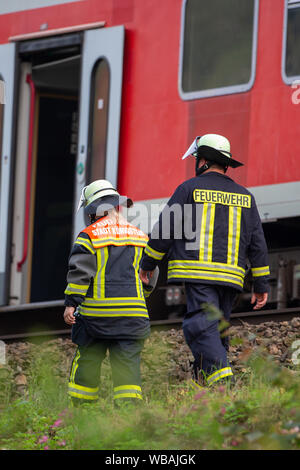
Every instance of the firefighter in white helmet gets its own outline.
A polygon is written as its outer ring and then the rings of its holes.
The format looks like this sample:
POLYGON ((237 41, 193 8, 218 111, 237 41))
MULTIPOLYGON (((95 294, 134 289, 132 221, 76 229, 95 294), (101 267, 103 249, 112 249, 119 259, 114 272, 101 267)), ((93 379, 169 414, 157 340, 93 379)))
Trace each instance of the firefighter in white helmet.
POLYGON ((115 405, 127 399, 139 403, 142 397, 140 370, 140 356, 144 341, 150 332, 149 320, 142 283, 138 274, 141 257, 148 238, 141 230, 131 224, 120 214, 118 207, 122 205, 131 206, 132 200, 119 194, 108 180, 97 180, 83 189, 79 203, 78 210, 83 206, 88 225, 77 237, 70 255, 65 294, 65 307, 64 318, 66 323, 72 326, 72 340, 78 347, 72 363, 68 391, 73 403, 90 402, 97 400, 99 393, 101 363, 108 349, 112 372, 115 405))
POLYGON ((236 168, 244 164, 232 158, 229 139, 219 134, 208 134, 196 138, 183 157, 195 156, 195 177, 184 182, 178 187, 160 215, 158 223, 154 227, 142 259, 140 277, 146 283, 153 270, 164 257, 168 256, 168 282, 173 283, 185 283, 187 310, 183 323, 183 329, 186 340, 194 356, 194 376, 196 385, 211 385, 222 380, 230 380, 233 374, 227 357, 228 341, 220 337, 217 317, 212 322, 206 305, 211 305, 222 311, 225 319, 229 321, 233 303, 237 293, 243 290, 244 281, 248 260, 250 264, 253 277, 253 292, 252 301, 255 309, 263 308, 267 301, 269 288, 268 283, 269 270, 267 248, 261 223, 254 197, 247 189, 233 181, 226 173, 228 167, 236 168), (168 221, 168 228, 164 235, 164 224, 168 221), (172 210, 175 215, 170 217, 172 210))

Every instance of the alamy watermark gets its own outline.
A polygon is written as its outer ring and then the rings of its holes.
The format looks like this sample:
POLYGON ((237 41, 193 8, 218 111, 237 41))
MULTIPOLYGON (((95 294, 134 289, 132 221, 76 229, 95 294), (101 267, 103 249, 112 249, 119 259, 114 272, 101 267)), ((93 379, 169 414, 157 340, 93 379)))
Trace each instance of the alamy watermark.
MULTIPOLYGON (((122 208, 122 215, 134 225, 145 233, 151 232, 151 238, 156 239, 171 240, 169 239, 180 240, 185 240, 185 250, 197 250, 199 247, 202 223, 203 204, 182 204, 175 203, 171 205, 151 204, 150 207, 142 203, 136 203, 128 212, 128 208, 122 208), (156 222, 151 231, 150 223, 155 220, 156 222)), ((207 225, 212 217, 207 213, 207 225)), ((204 230, 207 230, 205 225, 204 230)))

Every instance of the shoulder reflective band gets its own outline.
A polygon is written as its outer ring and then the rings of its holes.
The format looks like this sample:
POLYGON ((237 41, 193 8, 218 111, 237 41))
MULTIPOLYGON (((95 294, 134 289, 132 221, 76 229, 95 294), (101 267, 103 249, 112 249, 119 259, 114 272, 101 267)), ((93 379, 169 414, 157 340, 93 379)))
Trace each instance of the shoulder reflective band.
POLYGON ((92 254, 95 254, 95 251, 89 239, 80 237, 78 237, 75 242, 75 244, 83 246, 89 250, 92 254))
POLYGON ((269 266, 265 266, 263 267, 251 268, 252 275, 253 277, 266 276, 270 275, 270 273, 269 266))
POLYGON ((200 203, 215 203, 224 205, 245 207, 246 208, 251 208, 251 195, 242 194, 226 192, 221 191, 200 189, 195 189, 193 193, 193 197, 195 202, 200 203))

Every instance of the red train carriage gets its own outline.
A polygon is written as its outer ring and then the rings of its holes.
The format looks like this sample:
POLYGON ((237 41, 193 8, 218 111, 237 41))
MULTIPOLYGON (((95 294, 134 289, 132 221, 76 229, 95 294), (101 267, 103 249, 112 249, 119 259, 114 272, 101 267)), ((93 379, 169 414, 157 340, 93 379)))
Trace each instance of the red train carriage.
MULTIPOLYGON (((283 306, 296 305, 300 295, 300 243, 299 239, 300 213, 300 140, 298 134, 300 115, 300 89, 297 81, 300 77, 300 2, 279 0, 133 0, 25 0, 11 0, 0 6, 0 143, 1 152, 0 225, 0 304, 3 310, 29 304, 44 305, 63 298, 67 260, 73 238, 83 226, 82 214, 75 211, 82 187, 94 179, 107 178, 123 193, 150 208, 151 203, 164 204, 177 185, 193 174, 193 161, 181 161, 182 155, 196 135, 213 132, 225 135, 231 140, 233 152, 246 166, 231 172, 235 179, 250 188, 256 196, 270 250, 273 289, 269 305, 283 306)), ((157 290, 153 314, 166 315, 182 302, 181 289, 168 290, 165 306, 165 287, 157 290)), ((149 232, 156 216, 149 210, 143 220, 149 232)))

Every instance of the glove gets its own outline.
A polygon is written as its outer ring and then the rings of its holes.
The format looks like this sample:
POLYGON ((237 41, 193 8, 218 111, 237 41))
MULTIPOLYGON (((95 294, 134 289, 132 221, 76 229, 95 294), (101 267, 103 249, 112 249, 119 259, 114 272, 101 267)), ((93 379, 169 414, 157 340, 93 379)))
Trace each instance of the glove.
POLYGON ((149 278, 149 282, 147 285, 143 283, 143 290, 145 298, 148 298, 151 294, 155 288, 156 286, 159 275, 159 268, 157 265, 153 272, 153 274, 151 278, 149 278))

